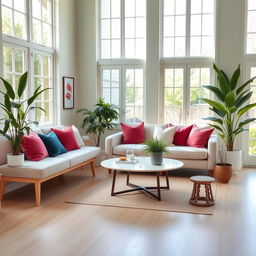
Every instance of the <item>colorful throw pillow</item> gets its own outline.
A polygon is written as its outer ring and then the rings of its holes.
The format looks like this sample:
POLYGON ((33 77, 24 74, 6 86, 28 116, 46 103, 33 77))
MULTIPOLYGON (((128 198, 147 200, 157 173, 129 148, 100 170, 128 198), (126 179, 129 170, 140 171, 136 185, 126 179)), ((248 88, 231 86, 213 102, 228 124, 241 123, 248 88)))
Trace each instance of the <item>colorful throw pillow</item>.
POLYGON ((188 138, 187 143, 188 146, 196 147, 201 148, 205 148, 208 142, 208 140, 214 129, 205 129, 197 127, 198 126, 194 124, 188 138))
POLYGON ((72 127, 76 140, 79 147, 84 147, 85 145, 83 140, 78 129, 75 125, 72 125, 72 127))
POLYGON ((52 131, 47 134, 48 135, 42 134, 38 134, 39 138, 40 137, 44 144, 47 149, 48 152, 51 157, 55 157, 56 156, 67 152, 67 150, 65 149, 55 133, 52 131))
POLYGON ((76 140, 73 130, 70 126, 69 126, 62 130, 51 128, 52 131, 56 134, 60 141, 67 150, 69 151, 73 150, 78 149, 80 148, 76 140))
POLYGON ((159 126, 155 126, 154 132, 154 136, 153 134, 154 139, 162 140, 162 141, 166 142, 169 146, 173 146, 173 141, 176 129, 176 127, 175 126, 164 129, 163 128, 159 126))
POLYGON ((21 148, 24 153, 25 157, 29 160, 34 161, 39 161, 47 157, 48 155, 47 149, 46 148, 44 144, 38 135, 34 132, 30 132, 29 135, 24 135, 21 145, 21 148))
MULTIPOLYGON (((187 140, 191 131, 191 130, 193 126, 194 125, 192 125, 185 127, 181 128, 177 128, 176 126, 176 132, 174 136, 173 143, 174 144, 180 146, 186 146, 187 140)), ((172 127, 175 125, 169 124, 168 123, 168 127, 172 127)))
POLYGON ((124 123, 121 123, 122 128, 123 132, 123 136, 122 141, 123 144, 136 144, 143 143, 144 141, 144 122, 141 123, 135 126, 130 126, 124 123))

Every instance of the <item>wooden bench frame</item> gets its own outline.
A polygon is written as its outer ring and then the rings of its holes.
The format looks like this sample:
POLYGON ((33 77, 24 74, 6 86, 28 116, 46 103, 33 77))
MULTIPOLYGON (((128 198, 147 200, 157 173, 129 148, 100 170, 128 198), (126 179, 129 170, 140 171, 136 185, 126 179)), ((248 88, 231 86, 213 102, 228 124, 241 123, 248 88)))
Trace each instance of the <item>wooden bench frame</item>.
POLYGON ((33 183, 34 184, 35 192, 35 202, 37 206, 39 206, 41 202, 41 183, 51 179, 69 172, 74 170, 78 168, 84 167, 85 165, 90 164, 92 175, 95 176, 94 161, 95 163, 96 158, 91 158, 93 159, 88 160, 76 165, 64 170, 46 177, 40 179, 28 178, 16 177, 2 176, 1 180, 0 181, 0 200, 2 200, 4 196, 5 188, 8 181, 15 182, 29 183, 33 183))

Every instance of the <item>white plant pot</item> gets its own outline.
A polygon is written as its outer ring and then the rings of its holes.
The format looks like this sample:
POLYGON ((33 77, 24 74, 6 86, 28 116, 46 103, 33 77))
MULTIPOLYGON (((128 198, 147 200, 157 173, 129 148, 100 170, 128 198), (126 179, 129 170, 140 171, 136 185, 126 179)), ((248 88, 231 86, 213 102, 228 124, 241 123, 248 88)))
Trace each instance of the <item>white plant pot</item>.
POLYGON ((240 150, 236 150, 232 151, 226 151, 226 162, 232 164, 232 166, 233 174, 237 174, 242 168, 242 151, 240 150))
POLYGON ((7 165, 10 166, 15 167, 22 166, 24 163, 24 155, 25 154, 21 153, 18 155, 14 155, 11 153, 9 154, 7 154, 7 165))

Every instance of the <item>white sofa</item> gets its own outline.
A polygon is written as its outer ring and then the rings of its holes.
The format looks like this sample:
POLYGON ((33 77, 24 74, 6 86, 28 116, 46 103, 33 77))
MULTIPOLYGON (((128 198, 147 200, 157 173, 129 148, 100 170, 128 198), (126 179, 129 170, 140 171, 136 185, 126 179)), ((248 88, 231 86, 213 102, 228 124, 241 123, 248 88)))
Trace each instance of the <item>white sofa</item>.
MULTIPOLYGON (((10 144, 8 140, 1 136, 0 137, 0 173, 2 174, 2 178, 0 181, 0 200, 3 199, 6 183, 10 181, 16 182, 33 183, 35 186, 35 193, 36 205, 40 205, 41 199, 41 183, 48 180, 76 169, 84 166, 90 164, 93 176, 95 176, 94 165, 96 158, 100 153, 100 148, 91 146, 83 146, 79 149, 75 150, 59 155, 55 157, 48 157, 42 160, 38 161, 33 161, 25 160, 24 166, 18 167, 10 167, 6 164, 7 160, 7 153, 11 152, 10 144)), ((38 130, 35 132, 41 132, 46 134, 50 131, 50 127, 46 129, 38 130)), ((59 126, 54 128, 60 128, 59 126)))
MULTIPOLYGON (((184 168, 208 170, 211 175, 215 167, 217 154, 217 134, 212 134, 208 141, 207 148, 199 148, 187 146, 172 146, 167 148, 169 152, 165 154, 165 157, 179 160, 184 163, 184 168)), ((119 132, 106 137, 105 142, 105 150, 108 158, 116 157, 120 156, 125 155, 128 149, 134 150, 135 155, 144 155, 143 148, 146 146, 143 144, 122 144, 122 132, 119 132)), ((156 125, 152 124, 145 124, 144 127, 145 137, 145 141, 153 138, 154 130, 156 125)), ((168 125, 162 125, 162 128, 166 128, 168 125)), ((177 126, 179 128, 183 126, 177 126)))

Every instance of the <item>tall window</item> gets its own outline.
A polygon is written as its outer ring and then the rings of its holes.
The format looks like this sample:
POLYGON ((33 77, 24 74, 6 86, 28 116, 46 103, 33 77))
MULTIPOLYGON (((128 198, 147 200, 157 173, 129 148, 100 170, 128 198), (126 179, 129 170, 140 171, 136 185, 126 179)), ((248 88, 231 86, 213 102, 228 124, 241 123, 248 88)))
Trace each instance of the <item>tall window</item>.
POLYGON ((211 67, 215 51, 214 46, 214 0, 163 0, 162 21, 162 62, 161 69, 163 81, 161 86, 162 92, 162 99, 163 113, 160 112, 161 121, 166 122, 171 122, 177 124, 205 123, 201 117, 207 117, 209 113, 208 105, 200 100, 201 97, 210 97, 209 92, 201 86, 212 84, 212 72, 211 67))
POLYGON ((256 54, 256 0, 248 0, 247 5, 247 36, 246 53, 249 54, 256 54))
POLYGON ((22 73, 28 70, 30 75, 28 81, 27 97, 29 96, 33 90, 39 86, 43 88, 49 87, 53 89, 46 91, 36 102, 36 105, 42 107, 46 110, 46 113, 37 111, 35 110, 30 117, 42 124, 53 123, 54 119, 53 102, 53 90, 54 85, 53 80, 53 57, 54 53, 53 42, 53 0, 3 0, 1 5, 2 17, 3 47, 3 57, 4 77, 14 86, 14 90, 17 90, 18 80, 22 73))
POLYGON ((117 105, 120 109, 120 120, 135 123, 140 122, 144 117, 144 62, 146 51, 146 0, 101 0, 99 8, 100 52, 100 57, 98 62, 100 78, 100 95, 108 102, 117 105))

